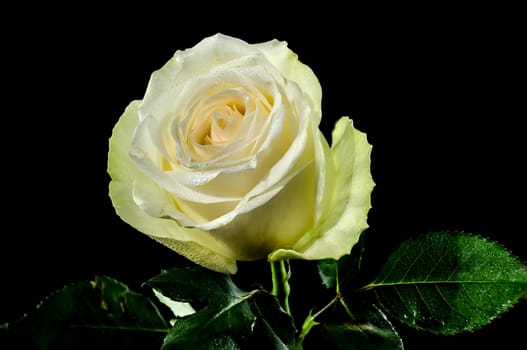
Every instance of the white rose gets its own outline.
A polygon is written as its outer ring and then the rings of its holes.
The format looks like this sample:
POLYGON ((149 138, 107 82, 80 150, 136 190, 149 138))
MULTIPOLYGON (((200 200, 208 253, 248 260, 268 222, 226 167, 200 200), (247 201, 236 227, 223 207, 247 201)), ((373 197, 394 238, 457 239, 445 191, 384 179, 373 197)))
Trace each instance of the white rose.
POLYGON ((285 43, 276 40, 252 45, 238 39, 219 34, 205 39, 192 48, 177 52, 161 69, 153 73, 143 100, 131 102, 114 128, 110 143, 108 170, 111 177, 110 196, 117 213, 124 221, 196 263, 219 272, 236 273, 236 260, 254 260, 266 258, 271 261, 290 258, 309 259, 337 258, 349 252, 367 226, 367 214, 370 208, 370 195, 374 185, 370 172, 370 147, 365 135, 353 128, 351 120, 345 117, 336 122, 331 149, 318 127, 321 119, 321 86, 309 67, 301 63, 285 43))

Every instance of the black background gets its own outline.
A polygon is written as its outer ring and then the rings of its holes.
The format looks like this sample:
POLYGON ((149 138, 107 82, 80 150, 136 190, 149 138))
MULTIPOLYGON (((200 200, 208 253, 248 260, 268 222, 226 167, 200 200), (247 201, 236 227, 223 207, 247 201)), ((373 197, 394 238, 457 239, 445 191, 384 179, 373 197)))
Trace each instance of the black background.
MULTIPOLYGON (((380 8, 368 11, 334 8, 326 15, 316 9, 312 13, 288 12, 270 7, 235 7, 206 11, 202 9, 171 9, 160 6, 122 8, 110 14, 106 8, 34 8, 4 13, 17 19, 4 30, 2 135, 3 223, 0 245, 0 322, 12 320, 33 307, 43 296, 67 283, 91 278, 98 274, 110 275, 139 290, 140 283, 167 267, 185 265, 189 262, 129 227, 116 216, 106 191, 110 180, 106 172, 108 141, 111 130, 129 101, 142 98, 151 72, 161 67, 177 50, 191 47, 204 37, 220 32, 252 42, 281 39, 317 74, 323 89, 323 130, 329 139, 334 122, 342 115, 348 115, 373 145, 372 170, 375 183, 366 242, 370 243, 372 271, 401 240, 434 230, 464 230, 497 240, 526 262, 527 252, 524 237, 525 186, 523 121, 525 113, 524 41, 515 9, 484 7, 459 8, 380 8)), ((478 332, 455 337, 437 337, 397 325, 407 350, 427 348, 429 344, 444 346, 468 345, 491 350, 494 339, 502 343, 522 343, 527 316, 525 301, 478 332)), ((309 288, 299 281, 311 271, 298 272, 292 295, 298 302, 309 299, 309 288)), ((267 265, 241 264, 242 271, 262 267, 260 280, 268 280, 267 265)))

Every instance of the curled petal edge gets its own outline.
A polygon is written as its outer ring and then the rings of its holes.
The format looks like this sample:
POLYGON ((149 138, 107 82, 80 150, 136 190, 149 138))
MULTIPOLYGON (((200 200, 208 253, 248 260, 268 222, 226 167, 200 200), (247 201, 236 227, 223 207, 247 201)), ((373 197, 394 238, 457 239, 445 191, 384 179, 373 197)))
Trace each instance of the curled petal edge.
POLYGON ((347 117, 342 117, 337 122, 332 134, 332 140, 331 153, 335 168, 335 176, 330 211, 313 230, 309 232, 291 249, 277 249, 268 255, 268 261, 274 261, 288 259, 318 260, 329 258, 337 259, 346 254, 350 253, 351 249, 357 242, 362 232, 368 228, 367 218, 371 205, 371 193, 375 185, 371 173, 371 154, 372 146, 368 143, 366 135, 354 128, 352 120, 347 117))

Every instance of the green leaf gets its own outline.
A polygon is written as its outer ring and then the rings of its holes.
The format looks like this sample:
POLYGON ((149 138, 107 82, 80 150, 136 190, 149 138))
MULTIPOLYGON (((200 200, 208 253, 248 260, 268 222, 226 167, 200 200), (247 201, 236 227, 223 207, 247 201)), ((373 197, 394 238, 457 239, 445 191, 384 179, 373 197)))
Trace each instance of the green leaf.
POLYGON ((5 331, 4 338, 16 344, 15 348, 60 349, 94 349, 157 348, 161 346, 164 337, 169 331, 169 327, 164 320, 155 306, 147 297, 129 290, 127 286, 109 277, 97 276, 94 281, 84 281, 69 285, 49 296, 38 305, 36 309, 17 321, 3 325, 5 331))
POLYGON ((319 261, 317 265, 318 269, 319 275, 325 287, 329 289, 333 289, 336 288, 337 284, 338 275, 339 263, 336 259, 325 259, 319 261))
POLYGON ((222 344, 221 348, 234 349, 254 348, 285 349, 293 348, 295 339, 295 330, 292 319, 283 311, 275 297, 261 290, 247 292, 240 289, 234 284, 229 275, 217 273, 197 266, 189 268, 176 268, 164 271, 159 275, 147 281, 146 284, 173 300, 180 302, 188 302, 197 311, 192 314, 177 318, 171 331, 165 338, 162 349, 218 349, 218 344, 222 344))
POLYGON ((339 323, 335 323, 323 324, 323 329, 326 335, 334 344, 339 349, 383 350, 403 350, 403 344, 401 339, 382 311, 372 304, 368 305, 364 304, 351 309, 350 318, 346 321, 339 323))
POLYGON ((514 305, 527 290, 527 267, 516 257, 499 244, 478 236, 466 233, 436 232, 404 242, 397 250, 392 253, 376 278, 365 289, 373 288, 383 310, 400 321, 414 328, 427 330, 439 334, 455 334, 480 328, 514 305))
POLYGON ((277 298, 270 294, 265 292, 261 292, 254 295, 251 306, 253 313, 257 316, 257 320, 251 341, 249 343, 249 349, 261 348, 261 344, 269 344, 268 349, 294 349, 296 340, 296 330, 291 317, 281 307, 277 298))
POLYGON ((358 242, 352 249, 350 253, 343 256, 338 260, 328 259, 321 260, 317 263, 319 275, 323 284, 329 289, 336 289, 340 292, 341 290, 346 291, 352 290, 355 283, 357 283, 360 276, 361 265, 364 251, 364 234, 361 235, 358 242))

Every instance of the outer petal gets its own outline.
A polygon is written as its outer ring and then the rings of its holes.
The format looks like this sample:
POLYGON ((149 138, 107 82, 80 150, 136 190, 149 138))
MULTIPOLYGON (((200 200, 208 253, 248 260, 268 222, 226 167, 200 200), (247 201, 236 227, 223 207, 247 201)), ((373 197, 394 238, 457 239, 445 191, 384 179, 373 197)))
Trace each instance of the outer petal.
POLYGON ((305 93, 313 100, 313 106, 318 108, 313 115, 318 117, 319 119, 315 121, 317 125, 320 121, 320 110, 322 95, 322 90, 319 82, 316 76, 310 67, 300 62, 297 55, 287 47, 287 42, 282 41, 275 40, 253 45, 256 47, 262 52, 263 52, 267 59, 284 75, 286 79, 296 82, 304 93, 305 93))
POLYGON ((292 250, 284 249, 278 250, 270 254, 268 259, 272 261, 291 258, 314 260, 329 258, 338 258, 350 252, 352 247, 358 240, 361 233, 368 227, 367 220, 367 214, 371 206, 371 193, 375 185, 371 176, 370 165, 371 145, 367 142, 366 134, 360 132, 354 128, 351 120, 344 116, 337 123, 333 132, 333 141, 331 152, 335 167, 333 193, 333 198, 328 208, 323 208, 327 215, 315 230, 305 235, 292 250))
MULTIPOLYGON (((153 217, 144 212, 135 202, 133 196, 134 182, 140 182, 142 186, 156 186, 149 178, 144 175, 129 156, 128 152, 134 130, 139 121, 138 108, 140 101, 133 101, 129 105, 114 128, 109 147, 108 172, 112 179, 109 187, 111 199, 118 215, 126 222, 138 230, 161 242, 185 257, 201 265, 213 270, 225 273, 235 273, 237 269, 235 260, 230 257, 228 249, 221 243, 217 241, 208 233, 200 230, 183 228, 173 220, 153 217)), ((159 191, 151 191, 152 195, 160 194, 159 191)))

